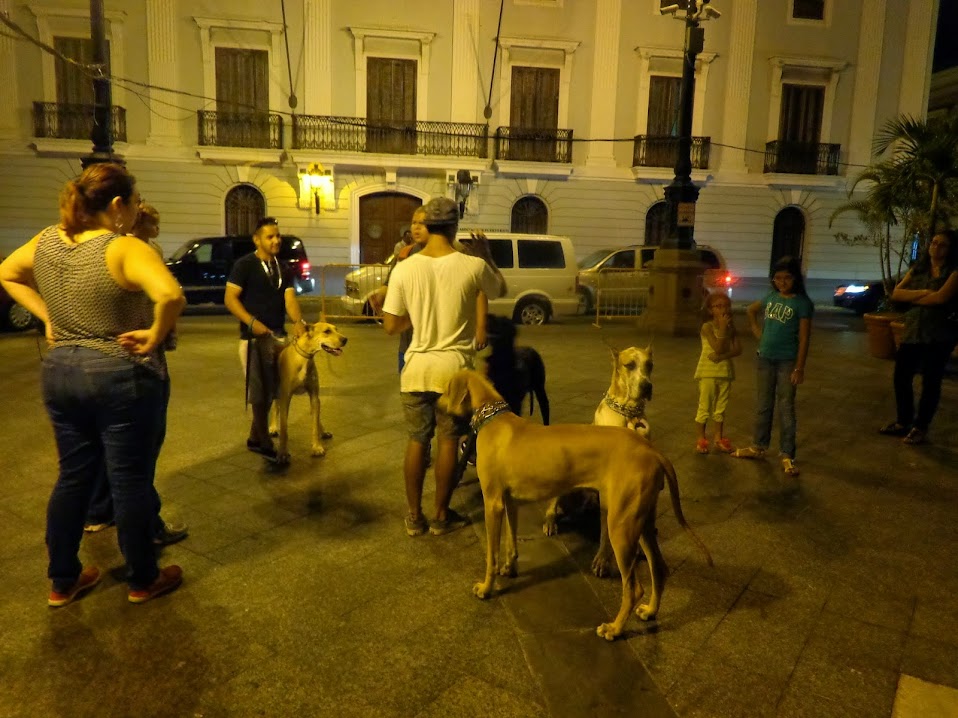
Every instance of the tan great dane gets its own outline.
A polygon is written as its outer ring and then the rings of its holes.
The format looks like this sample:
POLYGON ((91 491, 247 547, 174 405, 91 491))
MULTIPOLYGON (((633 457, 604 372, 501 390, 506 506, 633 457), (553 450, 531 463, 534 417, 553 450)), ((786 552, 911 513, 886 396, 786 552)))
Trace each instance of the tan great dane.
MULTIPOLYGON (((644 349, 632 346, 620 351, 610 346, 612 357, 612 376, 609 388, 594 414, 593 424, 597 426, 614 426, 628 428, 646 438, 650 438, 650 426, 645 417, 645 405, 652 397, 652 386, 653 354, 651 346, 644 349)), ((594 492, 576 491, 552 501, 546 513, 543 530, 547 536, 558 534, 558 516, 596 501, 594 492)), ((598 577, 612 576, 613 564, 613 555, 608 536, 607 519, 603 499, 599 493, 600 513, 600 538, 599 547, 592 563, 592 573, 598 577)))
POLYGON ((639 605, 635 612, 641 620, 652 620, 658 611, 667 570, 658 545, 655 524, 657 496, 668 481, 675 516, 712 564, 709 552, 687 524, 682 513, 673 465, 641 435, 627 428, 580 425, 541 425, 515 416, 490 383, 475 371, 463 370, 454 375, 438 404, 449 413, 461 416, 472 414, 473 429, 477 434, 477 471, 484 499, 487 540, 486 577, 472 589, 478 598, 488 598, 494 590, 496 575, 517 576, 517 500, 542 501, 578 488, 598 489, 608 510, 609 539, 622 577, 622 602, 614 622, 598 625, 597 634, 610 641, 621 635, 627 619, 644 594, 636 572, 639 546, 646 555, 650 568, 652 591, 648 604, 639 605), (507 555, 502 565, 499 561, 503 513, 506 517, 507 555))
POLYGON ((319 379, 314 360, 315 355, 322 351, 335 356, 339 356, 348 339, 338 332, 334 325, 321 321, 306 326, 304 333, 297 339, 290 342, 281 352, 277 361, 279 380, 278 391, 275 407, 278 418, 278 437, 277 454, 280 462, 289 462, 288 441, 288 416, 291 397, 295 394, 307 393, 310 401, 312 425, 311 456, 325 456, 324 439, 331 438, 331 434, 324 431, 320 412, 319 379))

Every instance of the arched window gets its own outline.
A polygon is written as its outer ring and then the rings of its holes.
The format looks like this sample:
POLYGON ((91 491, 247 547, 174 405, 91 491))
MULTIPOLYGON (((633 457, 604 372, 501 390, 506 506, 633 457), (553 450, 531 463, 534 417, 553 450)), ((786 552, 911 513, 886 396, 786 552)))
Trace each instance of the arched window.
POLYGON ((645 223, 645 245, 650 246, 660 246, 668 236, 669 232, 669 210, 668 203, 664 201, 659 201, 652 205, 647 212, 645 223))
POLYGON ((265 216, 265 199, 258 189, 251 185, 241 184, 230 189, 225 198, 225 234, 230 235, 251 235, 254 231, 258 220, 265 216))
POLYGON ((770 270, 778 260, 785 256, 790 256, 802 260, 803 244, 805 229, 805 220, 803 212, 798 207, 786 207, 778 213, 774 221, 772 247, 770 261, 770 270))
POLYGON ((511 224, 511 232, 533 234, 545 234, 548 230, 548 211, 543 201, 536 196, 525 196, 517 200, 512 209, 511 224))

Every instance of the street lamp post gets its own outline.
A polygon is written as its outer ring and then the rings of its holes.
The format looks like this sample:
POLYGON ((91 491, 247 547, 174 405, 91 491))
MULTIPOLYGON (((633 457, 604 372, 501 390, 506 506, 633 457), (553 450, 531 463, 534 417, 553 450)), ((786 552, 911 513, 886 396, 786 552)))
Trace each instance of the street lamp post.
POLYGON ((709 0, 682 0, 681 4, 677 3, 661 9, 662 14, 674 14, 683 9, 685 26, 683 69, 681 89, 678 144, 674 179, 664 192, 669 210, 669 235, 656 252, 651 266, 649 299, 643 321, 652 331, 676 335, 691 335, 699 333, 703 288, 704 267, 695 249, 694 229, 696 205, 700 190, 691 180, 692 123, 696 57, 704 47, 704 32, 699 22, 721 14, 709 5, 709 0))
POLYGON ((93 47, 93 59, 99 70, 93 81, 94 90, 93 129, 91 135, 93 146, 91 154, 81 158, 81 166, 85 168, 99 162, 116 162, 120 161, 113 153, 112 93, 110 80, 105 71, 108 65, 108 46, 106 41, 104 4, 103 0, 90 0, 90 13, 91 35, 93 47))

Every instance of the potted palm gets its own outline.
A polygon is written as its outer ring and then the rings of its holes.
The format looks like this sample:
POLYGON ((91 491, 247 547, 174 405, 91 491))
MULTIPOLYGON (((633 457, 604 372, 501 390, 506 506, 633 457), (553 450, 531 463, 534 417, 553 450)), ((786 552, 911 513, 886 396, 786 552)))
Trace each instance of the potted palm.
POLYGON ((831 216, 830 224, 841 214, 854 211, 866 231, 851 238, 847 233, 836 233, 836 240, 851 245, 871 245, 877 248, 886 299, 877 311, 864 315, 871 354, 879 358, 893 358, 895 353, 894 325, 902 316, 888 299, 910 260, 915 241, 922 243, 929 239, 940 222, 948 216, 958 180, 958 114, 953 113, 948 116, 922 120, 903 115, 888 121, 875 139, 873 150, 877 160, 854 179, 849 193, 851 197, 862 182, 869 183, 864 197, 850 201, 836 209, 831 216))

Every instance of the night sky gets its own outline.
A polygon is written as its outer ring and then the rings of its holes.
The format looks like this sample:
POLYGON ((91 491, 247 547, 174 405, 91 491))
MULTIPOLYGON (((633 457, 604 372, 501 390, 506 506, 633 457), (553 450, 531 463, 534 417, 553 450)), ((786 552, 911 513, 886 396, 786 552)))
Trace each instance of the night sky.
POLYGON ((958 65, 958 2, 954 0, 940 0, 939 13, 933 68, 935 71, 958 65))

